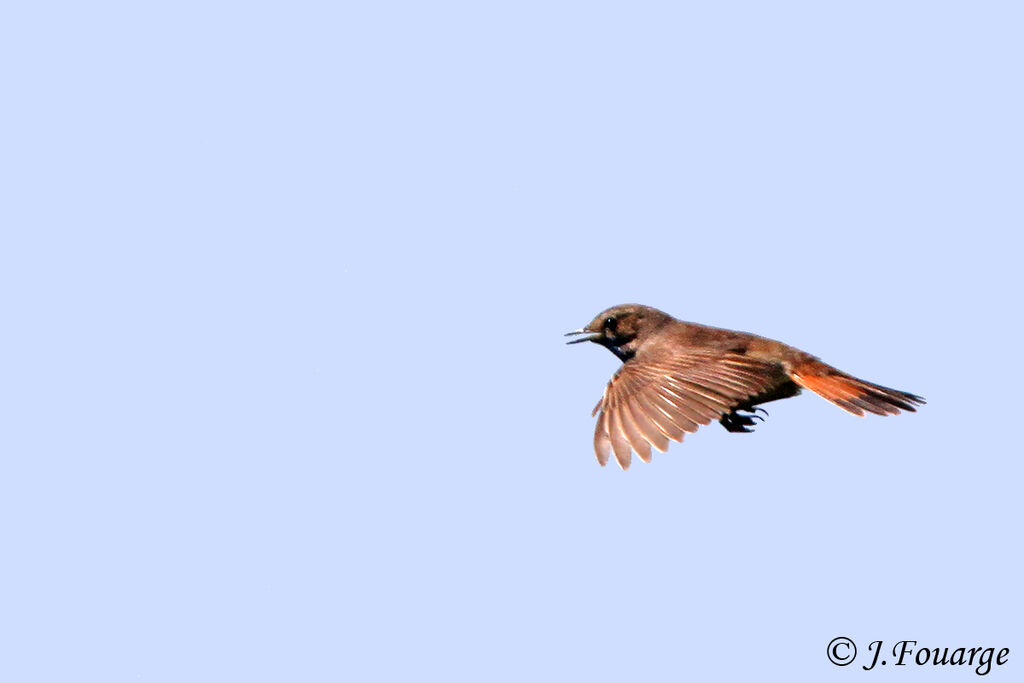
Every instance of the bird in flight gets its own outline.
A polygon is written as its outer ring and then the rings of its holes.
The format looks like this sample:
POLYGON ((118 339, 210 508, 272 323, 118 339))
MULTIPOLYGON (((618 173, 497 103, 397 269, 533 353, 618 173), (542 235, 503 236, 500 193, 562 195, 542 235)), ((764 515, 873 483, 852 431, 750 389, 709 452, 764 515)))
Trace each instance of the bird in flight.
POLYGON ((651 445, 665 453, 670 439, 681 443, 683 436, 716 419, 729 432, 750 432, 764 410, 757 405, 798 395, 805 387, 854 415, 863 416, 866 412, 882 415, 911 411, 926 401, 920 396, 870 383, 845 373, 792 346, 752 334, 681 321, 655 308, 628 303, 605 310, 583 328, 566 334, 577 337, 568 344, 590 341, 605 347, 623 361, 592 413, 598 416, 594 439, 595 454, 603 467, 613 453, 622 470, 630 467, 632 450, 645 462, 651 462, 651 445))

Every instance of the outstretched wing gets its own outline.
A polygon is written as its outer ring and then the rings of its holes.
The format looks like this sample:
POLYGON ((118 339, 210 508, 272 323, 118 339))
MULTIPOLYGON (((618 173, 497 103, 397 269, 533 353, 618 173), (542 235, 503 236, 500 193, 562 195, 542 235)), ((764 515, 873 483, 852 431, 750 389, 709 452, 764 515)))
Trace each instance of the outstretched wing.
POLYGON ((718 351, 696 351, 664 360, 639 362, 627 361, 610 381, 593 414, 598 414, 594 443, 595 452, 602 467, 607 463, 612 452, 623 469, 630 467, 632 450, 645 462, 651 461, 651 445, 663 452, 667 450, 670 439, 681 443, 685 433, 690 433, 728 413, 748 399, 763 393, 785 379, 785 373, 779 364, 734 353, 718 351))

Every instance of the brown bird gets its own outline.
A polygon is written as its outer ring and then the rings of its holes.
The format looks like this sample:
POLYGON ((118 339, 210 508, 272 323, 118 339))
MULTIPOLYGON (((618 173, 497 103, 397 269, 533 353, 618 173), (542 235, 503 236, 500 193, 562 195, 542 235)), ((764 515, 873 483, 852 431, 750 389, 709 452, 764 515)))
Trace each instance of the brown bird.
POLYGON ((632 450, 645 462, 651 461, 651 445, 665 453, 671 439, 680 443, 685 435, 717 419, 729 432, 750 432, 764 410, 756 405, 797 395, 805 387, 854 415, 863 416, 865 412, 881 415, 896 414, 926 403, 922 397, 855 378, 794 347, 761 336, 680 321, 657 309, 629 303, 605 310, 586 326, 565 336, 577 336, 570 344, 589 341, 605 346, 624 363, 612 378, 593 414, 599 413, 593 443, 599 464, 605 466, 612 451, 623 470, 630 466, 632 450))

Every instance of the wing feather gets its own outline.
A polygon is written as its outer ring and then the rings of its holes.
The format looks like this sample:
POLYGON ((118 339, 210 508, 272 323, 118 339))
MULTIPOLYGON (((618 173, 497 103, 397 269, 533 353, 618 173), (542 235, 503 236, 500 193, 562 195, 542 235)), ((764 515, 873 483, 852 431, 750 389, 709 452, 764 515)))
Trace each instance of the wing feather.
POLYGON ((604 466, 613 454, 621 468, 629 468, 633 451, 646 463, 652 459, 651 445, 664 453, 670 440, 681 442, 684 436, 717 419, 748 399, 764 392, 778 383, 783 376, 778 365, 772 362, 721 351, 698 351, 682 354, 660 362, 627 361, 611 380, 595 410, 598 417, 594 442, 598 461, 604 466))

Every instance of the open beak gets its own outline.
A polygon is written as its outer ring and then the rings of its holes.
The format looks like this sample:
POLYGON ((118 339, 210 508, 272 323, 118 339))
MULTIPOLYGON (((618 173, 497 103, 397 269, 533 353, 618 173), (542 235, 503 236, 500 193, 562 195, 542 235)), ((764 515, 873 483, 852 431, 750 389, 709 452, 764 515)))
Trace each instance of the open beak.
POLYGON ((568 341, 567 344, 572 344, 590 341, 594 341, 601 338, 602 334, 599 332, 593 332, 583 329, 578 330, 567 333, 563 336, 579 336, 579 338, 568 341))

